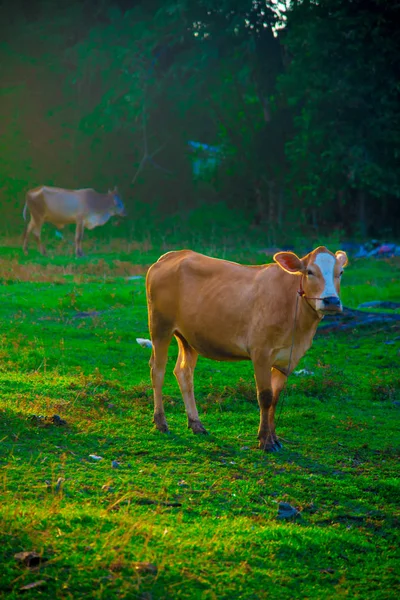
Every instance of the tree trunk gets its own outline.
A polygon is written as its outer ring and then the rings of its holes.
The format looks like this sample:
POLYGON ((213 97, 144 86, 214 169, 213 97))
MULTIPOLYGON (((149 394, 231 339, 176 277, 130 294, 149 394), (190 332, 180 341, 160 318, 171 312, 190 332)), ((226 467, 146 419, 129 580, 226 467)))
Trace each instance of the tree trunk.
POLYGON ((268 220, 270 225, 273 225, 275 222, 275 182, 273 181, 269 181, 268 184, 268 220))
POLYGON ((256 219, 257 223, 263 225, 266 221, 266 213, 265 206, 263 200, 260 183, 256 183, 254 187, 255 198, 256 210, 256 219))
POLYGON ((268 231, 269 245, 275 245, 276 238, 275 231, 275 181, 269 181, 268 184, 268 231))
POLYGON ((311 212, 312 220, 312 226, 316 232, 317 230, 318 232, 318 226, 317 209, 314 207, 313 207, 311 212))
POLYGON ((284 212, 284 191, 282 187, 279 187, 279 190, 277 196, 278 200, 277 215, 277 223, 280 228, 282 227, 283 218, 284 212))
POLYGON ((365 194, 364 190, 358 190, 357 195, 358 200, 359 216, 359 232, 364 239, 367 235, 366 211, 366 201, 365 194))

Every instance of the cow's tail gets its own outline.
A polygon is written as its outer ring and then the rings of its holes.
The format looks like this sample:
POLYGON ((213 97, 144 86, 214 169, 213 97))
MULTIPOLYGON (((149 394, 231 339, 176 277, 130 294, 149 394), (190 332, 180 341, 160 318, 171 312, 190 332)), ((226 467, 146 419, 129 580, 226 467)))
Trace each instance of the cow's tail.
POLYGON ((151 340, 142 338, 136 338, 137 343, 142 347, 152 349, 153 347, 151 340))
POLYGON ((37 189, 30 190, 26 193, 25 200, 25 204, 23 210, 23 217, 26 222, 27 219, 27 211, 29 207, 28 204, 28 200, 32 201, 42 190, 42 188, 35 188, 37 189))
POLYGON ((29 225, 27 219, 27 212, 28 206, 27 202, 28 196, 27 194, 25 204, 23 209, 23 213, 22 213, 25 223, 23 238, 23 248, 25 255, 27 252, 28 229, 29 225))

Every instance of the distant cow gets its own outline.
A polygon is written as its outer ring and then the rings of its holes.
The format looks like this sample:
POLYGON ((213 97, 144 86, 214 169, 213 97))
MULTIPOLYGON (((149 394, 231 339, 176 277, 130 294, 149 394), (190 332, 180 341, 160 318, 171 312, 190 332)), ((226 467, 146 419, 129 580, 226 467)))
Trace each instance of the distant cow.
POLYGON ((101 194, 91 189, 68 190, 54 187, 40 186, 27 192, 23 214, 25 221, 27 209, 29 209, 31 219, 25 230, 23 241, 23 251, 27 252, 28 235, 32 232, 36 238, 40 252, 45 255, 45 250, 40 237, 42 225, 46 222, 50 222, 59 229, 63 228, 66 224, 76 223, 75 246, 75 252, 78 257, 83 255, 81 246, 84 228, 91 229, 104 224, 114 215, 126 216, 124 205, 116 188, 106 194, 101 194))
POLYGON ((154 423, 160 431, 167 432, 168 428, 163 407, 162 392, 168 348, 173 336, 177 339, 179 353, 174 372, 180 387, 188 418, 188 426, 196 433, 206 433, 198 414, 194 394, 193 377, 198 355, 219 361, 251 360, 254 367, 260 415, 258 435, 260 449, 277 451, 281 446, 275 431, 274 415, 280 394, 288 377, 312 343, 318 324, 325 314, 334 314, 343 311, 339 297, 340 278, 347 261, 346 253, 339 251, 333 254, 326 247, 319 247, 301 259, 291 252, 280 252, 274 255, 275 264, 260 266, 245 266, 232 262, 212 258, 187 250, 166 253, 149 268, 146 281, 150 333, 153 347, 150 363, 154 397, 154 423))

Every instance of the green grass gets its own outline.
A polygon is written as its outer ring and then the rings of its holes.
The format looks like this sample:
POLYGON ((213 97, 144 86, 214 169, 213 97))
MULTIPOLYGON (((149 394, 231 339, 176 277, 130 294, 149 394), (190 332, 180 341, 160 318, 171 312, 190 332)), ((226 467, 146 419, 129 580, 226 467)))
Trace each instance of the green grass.
MULTIPOLYGON (((137 346, 135 337, 148 337, 144 279, 125 279, 142 273, 167 247, 155 248, 149 243, 126 248, 93 246, 88 258, 76 261, 67 247, 50 246, 50 258, 42 258, 34 250, 25 258, 18 247, 6 246, 0 249, 0 277, 3 284, 0 309, 0 596, 11 600, 23 594, 26 598, 229 599, 355 598, 382 599, 398 598, 398 465, 400 392, 398 328, 381 326, 334 334, 319 334, 298 367, 315 372, 313 376, 292 376, 282 397, 283 408, 278 419, 278 432, 287 443, 280 454, 265 454, 257 449, 258 412, 251 363, 217 363, 200 358, 195 377, 198 406, 209 436, 195 436, 187 430, 183 404, 172 371, 178 349, 172 343, 165 386, 165 402, 171 435, 157 433, 152 424, 152 392, 149 379, 149 351, 137 346), (35 550, 47 560, 33 570, 15 561, 14 553, 35 550), (289 522, 277 519, 279 501, 286 501, 301 510, 301 517, 289 522), (59 427, 47 421, 36 421, 32 415, 60 415, 68 424, 59 427), (31 591, 21 592, 20 588, 37 580, 45 583, 31 591), (84 317, 79 313, 97 311, 96 317, 84 317), (89 454, 104 458, 96 463, 89 454)), ((351 262, 343 279, 342 297, 346 306, 356 307, 360 302, 379 299, 400 300, 399 260, 351 262)), ((249 246, 236 251, 225 247, 205 249, 216 255, 243 262, 264 262, 265 256, 249 246)))

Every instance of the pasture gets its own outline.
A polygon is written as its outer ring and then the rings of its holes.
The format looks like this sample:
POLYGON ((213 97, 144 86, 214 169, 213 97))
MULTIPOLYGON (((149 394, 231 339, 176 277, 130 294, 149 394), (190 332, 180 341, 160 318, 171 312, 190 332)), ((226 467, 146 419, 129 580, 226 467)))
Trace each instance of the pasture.
MULTIPOLYGON (((217 363, 200 358, 195 375, 195 390, 201 418, 210 436, 195 436, 187 428, 184 406, 172 371, 177 352, 176 342, 171 344, 164 394, 170 436, 157 432, 152 423, 152 398, 148 362, 151 352, 137 345, 135 337, 148 337, 144 275, 148 266, 169 248, 143 244, 93 246, 85 242, 86 257, 76 261, 67 245, 58 243, 49 248, 49 257, 41 257, 33 247, 25 258, 16 242, 5 242, 0 251, 0 491, 0 598, 19 599, 23 587, 36 582, 37 586, 24 592, 26 598, 171 599, 316 599, 352 598, 385 599, 398 597, 398 464, 400 393, 399 327, 381 324, 331 333, 317 333, 312 347, 297 367, 308 372, 290 377, 277 412, 277 431, 285 446, 281 453, 264 453, 257 449, 258 409, 251 363, 217 363), (279 502, 287 502, 301 513, 288 520, 278 518, 279 502), (37 551, 36 566, 25 566, 13 556, 24 551, 37 551)), ((399 259, 350 261, 342 281, 342 301, 349 308, 370 300, 400 300, 399 259)), ((246 246, 239 249, 192 247, 197 250, 245 263, 265 263, 265 256, 246 246)))

